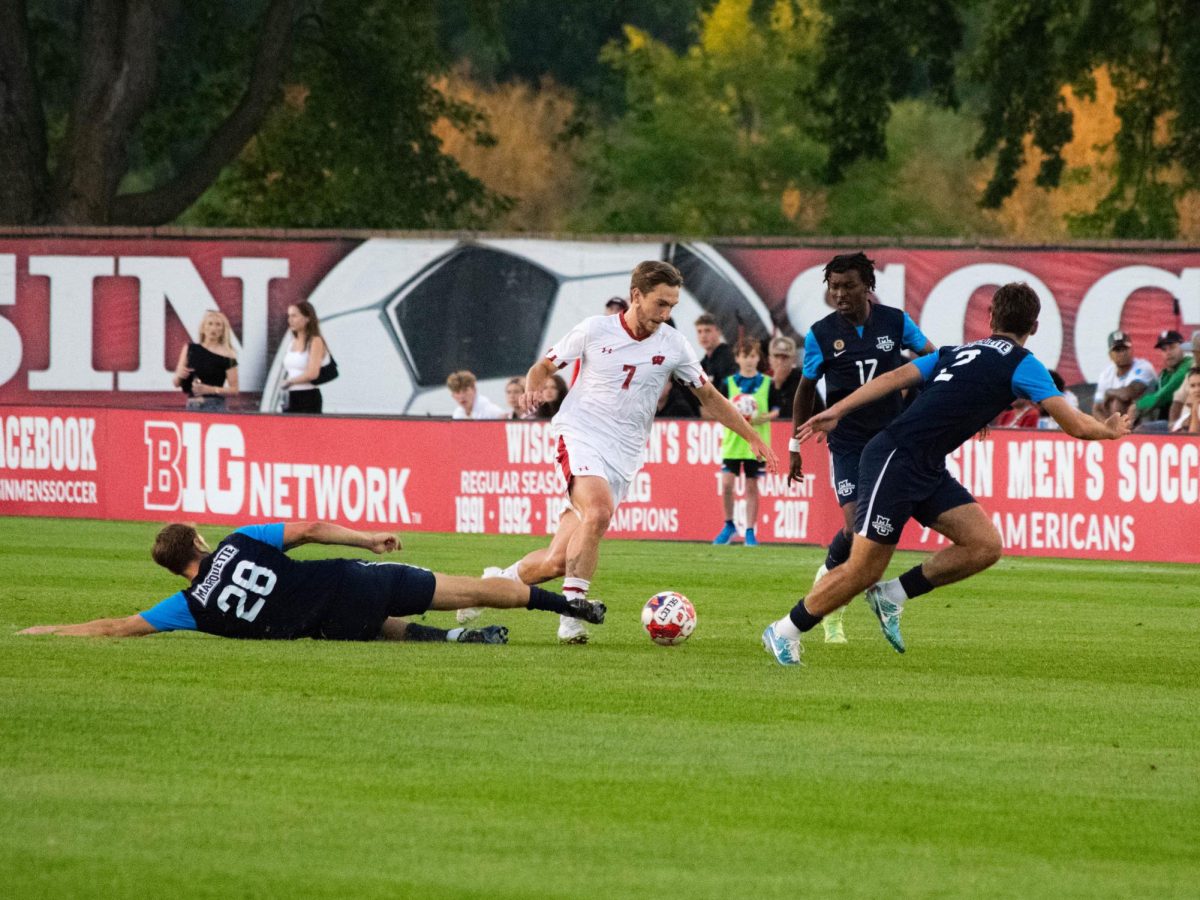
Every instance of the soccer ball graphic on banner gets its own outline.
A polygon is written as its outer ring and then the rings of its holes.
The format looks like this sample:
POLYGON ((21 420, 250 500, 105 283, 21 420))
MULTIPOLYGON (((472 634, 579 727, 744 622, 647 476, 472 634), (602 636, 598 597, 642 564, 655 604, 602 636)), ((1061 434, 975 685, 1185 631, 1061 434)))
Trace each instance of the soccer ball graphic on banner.
MULTIPOLYGON (((339 364, 340 378, 321 387, 325 413, 446 416, 456 407, 445 381, 452 372, 468 368, 477 378, 477 392, 504 406, 506 380, 525 373, 547 348, 585 318, 601 314, 606 297, 629 297, 631 272, 640 261, 656 258, 674 263, 686 279, 672 319, 687 340, 695 338, 694 321, 705 312, 715 317, 726 340, 768 338, 774 329, 768 307, 730 261, 708 243, 604 243, 495 238, 465 240, 372 238, 358 245, 331 269, 307 297, 319 311, 321 333, 339 364)), ((284 362, 292 340, 290 332, 282 332, 259 409, 278 412, 283 395, 284 362)))
POLYGON ((682 643, 692 634, 696 625, 696 614, 692 603, 682 594, 672 591, 664 591, 653 596, 645 605, 642 612, 642 623, 653 642, 663 645, 672 645, 682 643))

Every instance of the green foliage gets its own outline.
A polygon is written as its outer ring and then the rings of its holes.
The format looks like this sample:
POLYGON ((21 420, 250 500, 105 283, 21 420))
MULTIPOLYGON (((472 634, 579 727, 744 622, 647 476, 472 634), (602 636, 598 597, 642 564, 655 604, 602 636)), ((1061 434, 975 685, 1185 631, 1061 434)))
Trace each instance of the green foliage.
POLYGON ((621 80, 613 69, 602 64, 599 56, 604 45, 621 39, 627 25, 646 32, 677 52, 685 48, 694 34, 698 14, 710 8, 716 0, 655 0, 654 4, 632 0, 518 0, 470 0, 441 0, 442 40, 454 56, 470 61, 473 75, 484 80, 508 81, 513 78, 536 83, 547 76, 574 91, 587 103, 594 103, 610 113, 619 112, 624 103, 621 80))
POLYGON ((926 94, 945 106, 957 106, 952 58, 964 39, 960 3, 953 0, 821 0, 829 25, 822 39, 823 54, 817 79, 819 107, 824 115, 821 134, 828 146, 827 180, 835 182, 842 177, 847 166, 858 159, 883 159, 887 156, 886 130, 892 103, 907 97, 926 94))
POLYGON ((1021 0, 992 3, 969 74, 985 88, 978 156, 996 153, 995 172, 984 193, 984 204, 996 207, 1015 189, 1017 172, 1024 162, 1026 136, 1044 154, 1037 182, 1048 189, 1058 186, 1063 174, 1062 149, 1072 136, 1072 117, 1060 93, 1068 83, 1086 94, 1095 68, 1107 65, 1117 92, 1117 112, 1122 124, 1114 142, 1117 158, 1113 188, 1093 212, 1071 219, 1072 230, 1079 235, 1107 235, 1123 238, 1169 238, 1177 232, 1176 199, 1197 187, 1197 164, 1200 160, 1200 31, 1195 27, 1197 6, 1189 0, 1114 0, 1104 4, 1080 0, 1021 0))
POLYGON ((223 225, 379 228, 425 228, 482 227, 508 205, 506 199, 491 194, 442 151, 431 125, 442 116, 482 141, 489 140, 480 117, 469 106, 446 99, 431 82, 443 63, 436 41, 436 19, 431 3, 416 0, 401 3, 322 0, 320 14, 304 19, 297 34, 295 58, 286 102, 276 109, 255 139, 184 220, 202 225, 223 225))
POLYGON ((846 167, 843 178, 827 190, 827 212, 822 222, 822 232, 833 235, 888 235, 953 237, 998 235, 999 227, 979 206, 974 188, 982 179, 985 166, 973 159, 972 150, 980 128, 969 114, 952 111, 924 100, 909 99, 893 105, 885 136, 888 155, 883 159, 861 159, 846 167))
POLYGON ((814 185, 825 154, 815 138, 815 113, 805 99, 815 78, 815 53, 820 21, 810 5, 784 0, 773 3, 764 22, 752 15, 752 0, 721 0, 702 20, 698 42, 681 54, 636 28, 627 29, 625 42, 607 47, 603 58, 624 76, 628 111, 600 137, 590 156, 592 191, 577 220, 581 228, 623 232, 675 231, 692 234, 791 233, 801 230, 784 209, 784 193, 814 185))
MULTIPOLYGON (((764 546, 756 550, 662 541, 606 540, 596 586, 611 611, 588 647, 561 647, 554 641, 555 617, 535 612, 488 613, 512 629, 510 646, 238 641, 184 633, 126 640, 15 636, 30 623, 133 614, 183 584, 148 560, 155 523, 0 518, 0 857, 6 897, 594 898, 1185 897, 1200 883, 1194 828, 1200 814, 1200 695, 1195 662, 1200 619, 1192 566, 1017 558, 910 603, 903 620, 909 653, 894 654, 860 600, 847 609, 848 646, 836 647, 808 638, 805 668, 782 669, 758 645, 761 628, 787 610, 824 555, 817 547, 764 546), (680 648, 654 647, 639 627, 640 606, 652 593, 667 587, 687 593, 698 609, 697 633, 680 648)), ((482 562, 513 560, 545 538, 407 533, 403 558, 444 572, 477 573, 482 562)), ((348 548, 303 547, 299 556, 367 555, 348 548)), ((921 557, 901 552, 891 570, 900 573, 921 557)), ((434 612, 427 623, 449 628, 453 616, 434 612)))

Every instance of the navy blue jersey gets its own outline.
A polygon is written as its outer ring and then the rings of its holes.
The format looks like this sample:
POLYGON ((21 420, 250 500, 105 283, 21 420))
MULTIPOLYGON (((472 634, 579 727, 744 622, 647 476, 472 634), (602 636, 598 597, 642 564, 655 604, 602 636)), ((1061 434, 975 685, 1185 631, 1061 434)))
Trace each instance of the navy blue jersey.
POLYGON ((219 544, 212 554, 202 560, 197 578, 182 593, 199 631, 235 638, 290 639, 314 635, 331 604, 336 601, 346 568, 354 563, 348 560, 297 561, 290 558, 281 550, 241 532, 234 532, 219 544))
POLYGON ((1019 396, 1035 403, 1060 394, 1045 368, 1027 349, 1005 337, 994 336, 959 346, 940 348, 938 352, 921 358, 914 363, 925 378, 925 386, 917 400, 885 429, 886 433, 915 460, 931 468, 944 467, 946 456, 978 432, 1019 396))
MULTIPOLYGON (((813 382, 824 376, 826 385, 826 405, 831 406, 874 378, 900 367, 907 362, 901 351, 906 348, 920 353, 929 341, 903 310, 872 303, 867 322, 858 327, 836 311, 813 324, 806 338, 803 374, 813 382)), ((831 451, 840 453, 862 448, 868 441, 901 412, 903 398, 897 393, 855 410, 842 419, 828 437, 831 451)))

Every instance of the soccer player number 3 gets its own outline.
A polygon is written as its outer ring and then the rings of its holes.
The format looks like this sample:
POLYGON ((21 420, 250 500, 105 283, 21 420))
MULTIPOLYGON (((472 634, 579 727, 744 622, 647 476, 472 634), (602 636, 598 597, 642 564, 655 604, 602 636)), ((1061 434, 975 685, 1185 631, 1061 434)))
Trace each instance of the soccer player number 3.
MULTIPOLYGON (((955 360, 947 369, 967 364, 979 355, 982 351, 977 348, 963 350, 957 353, 955 360)), ((933 379, 935 381, 948 381, 953 378, 953 374, 948 371, 944 370, 933 379)))
POLYGON ((229 612, 230 600, 236 596, 238 600, 236 616, 248 622, 253 622, 264 606, 266 596, 270 594, 276 583, 276 575, 272 570, 258 566, 247 560, 237 566, 232 576, 233 584, 227 585, 217 599, 217 605, 222 612, 229 612), (257 601, 248 611, 246 608, 247 592, 257 595, 257 601))

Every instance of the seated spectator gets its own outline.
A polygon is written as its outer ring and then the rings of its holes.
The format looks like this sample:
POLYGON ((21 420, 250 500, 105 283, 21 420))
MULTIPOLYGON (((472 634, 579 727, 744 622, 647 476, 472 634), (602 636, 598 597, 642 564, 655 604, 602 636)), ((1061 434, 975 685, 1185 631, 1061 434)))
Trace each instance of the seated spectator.
POLYGON ((504 418, 511 419, 519 419, 526 418, 522 405, 522 401, 525 390, 525 376, 514 376, 506 382, 505 391, 508 408, 505 412, 504 418))
POLYGON ((1125 414, 1131 412, 1135 402, 1149 389, 1155 385, 1157 376, 1153 367, 1148 360, 1133 357, 1132 344, 1126 332, 1119 330, 1109 333, 1108 342, 1110 364, 1100 375, 1093 400, 1093 416, 1102 422, 1114 414, 1125 414))
MULTIPOLYGON (((1173 423, 1186 411, 1184 407, 1187 405, 1188 389, 1188 379, 1185 380, 1173 397, 1169 419, 1173 423)), ((1190 345, 1184 344, 1184 351, 1190 350, 1192 354, 1192 367, 1200 367, 1200 329, 1192 332, 1190 345)))
POLYGON ((557 374, 548 379, 542 391, 542 402, 536 410, 535 417, 541 419, 549 419, 554 417, 557 413, 568 392, 568 387, 565 381, 561 376, 557 374))
POLYGON ((1163 368, 1159 376, 1157 386, 1149 391, 1138 400, 1135 406, 1144 421, 1135 430, 1144 433, 1167 433, 1170 429, 1169 416, 1174 395, 1186 378, 1190 365, 1184 352, 1182 335, 1176 330, 1164 330, 1154 346, 1161 351, 1163 358, 1163 368))
POLYGON ((484 396, 478 394, 475 374, 466 370, 459 370, 448 376, 446 383, 457 406, 452 414, 452 419, 506 419, 506 411, 484 396))
POLYGON ((1189 369, 1185 382, 1187 394, 1182 406, 1181 415, 1172 423, 1171 434, 1185 434, 1200 435, 1200 364, 1189 369))

